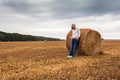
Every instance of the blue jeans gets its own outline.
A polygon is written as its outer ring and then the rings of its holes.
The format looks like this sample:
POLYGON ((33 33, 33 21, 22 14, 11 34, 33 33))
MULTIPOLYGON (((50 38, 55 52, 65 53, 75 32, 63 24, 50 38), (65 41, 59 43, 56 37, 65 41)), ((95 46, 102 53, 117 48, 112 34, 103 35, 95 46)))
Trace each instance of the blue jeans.
POLYGON ((74 56, 75 51, 78 43, 78 40, 76 39, 72 39, 72 48, 71 48, 69 56, 74 56))

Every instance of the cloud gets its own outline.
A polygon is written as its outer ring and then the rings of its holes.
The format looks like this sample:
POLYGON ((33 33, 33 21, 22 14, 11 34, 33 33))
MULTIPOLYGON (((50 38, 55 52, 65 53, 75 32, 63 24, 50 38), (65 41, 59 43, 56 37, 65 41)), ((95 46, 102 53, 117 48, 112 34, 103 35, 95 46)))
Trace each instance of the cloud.
MULTIPOLYGON (((2 11, 0 8, 0 13, 1 12, 7 13, 7 15, 10 14, 14 14, 15 16, 16 18, 17 16, 16 17, 17 14, 19 18, 19 15, 31 17, 30 18, 40 19, 39 20, 41 19, 42 21, 44 18, 48 18, 49 20, 49 18, 52 13, 49 8, 49 5, 48 5, 50 1, 49 0, 45 1, 41 1, 35 0, 36 1, 32 0, 25 0, 27 1, 21 0, 6 0, 2 1, 0 5, 1 7, 2 9, 3 7, 2 11)), ((15 17, 13 16, 11 16, 13 17, 15 17)))
POLYGON ((62 0, 58 0, 54 1, 52 8, 55 13, 55 17, 60 18, 71 18, 87 16, 99 16, 109 14, 113 15, 116 14, 114 15, 118 14, 119 16, 120 11, 119 9, 120 5, 120 1, 118 0, 98 0, 100 1, 96 0, 68 0, 60 1, 62 0))
POLYGON ((118 0, 98 0, 100 1, 96 0, 47 0, 43 1, 37 0, 4 0, 3 2, 2 0, 1 6, 3 6, 10 10, 14 11, 12 12, 20 13, 25 15, 29 15, 35 17, 40 17, 45 16, 43 17, 47 16, 47 18, 51 18, 51 17, 56 19, 61 18, 63 19, 68 18, 72 18, 84 16, 99 16, 103 15, 108 14, 116 15, 117 13, 119 16, 120 11, 119 9, 120 5, 120 1, 118 0))
POLYGON ((98 30, 99 31, 100 31, 104 38, 112 38, 113 36, 113 35, 120 39, 120 36, 118 35, 120 28, 120 11, 119 9, 120 5, 120 1, 118 0, 0 0, 0 29, 4 31, 11 32, 17 32, 26 34, 41 35, 54 37, 65 38, 67 33, 70 29, 71 24, 74 23, 80 28, 86 28, 86 27, 98 30), (112 36, 108 35, 110 32, 112 36))

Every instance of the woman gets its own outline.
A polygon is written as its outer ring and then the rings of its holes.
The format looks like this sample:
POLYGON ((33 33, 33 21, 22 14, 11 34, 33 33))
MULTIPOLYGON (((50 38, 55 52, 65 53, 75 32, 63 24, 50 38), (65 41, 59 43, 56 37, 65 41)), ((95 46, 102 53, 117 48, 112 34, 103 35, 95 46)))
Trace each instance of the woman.
POLYGON ((78 43, 78 40, 80 36, 80 31, 77 27, 76 29, 76 25, 74 24, 71 25, 72 33, 72 47, 68 56, 66 57, 69 58, 73 58, 74 56, 75 51, 78 43))

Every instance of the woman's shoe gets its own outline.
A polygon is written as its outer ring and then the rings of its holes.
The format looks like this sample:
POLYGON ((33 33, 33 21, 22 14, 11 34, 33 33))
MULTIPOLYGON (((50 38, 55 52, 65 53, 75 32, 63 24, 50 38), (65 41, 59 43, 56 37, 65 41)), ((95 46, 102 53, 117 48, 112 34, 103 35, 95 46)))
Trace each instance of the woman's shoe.
POLYGON ((73 58, 73 56, 69 56, 71 55, 67 56, 67 58, 73 58))

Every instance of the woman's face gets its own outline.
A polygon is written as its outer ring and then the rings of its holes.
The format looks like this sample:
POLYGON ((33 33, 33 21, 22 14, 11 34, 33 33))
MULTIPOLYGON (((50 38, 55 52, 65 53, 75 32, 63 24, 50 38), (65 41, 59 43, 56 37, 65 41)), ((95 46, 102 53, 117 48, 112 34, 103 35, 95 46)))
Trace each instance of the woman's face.
POLYGON ((75 24, 72 24, 71 28, 73 29, 77 29, 76 28, 75 24))

